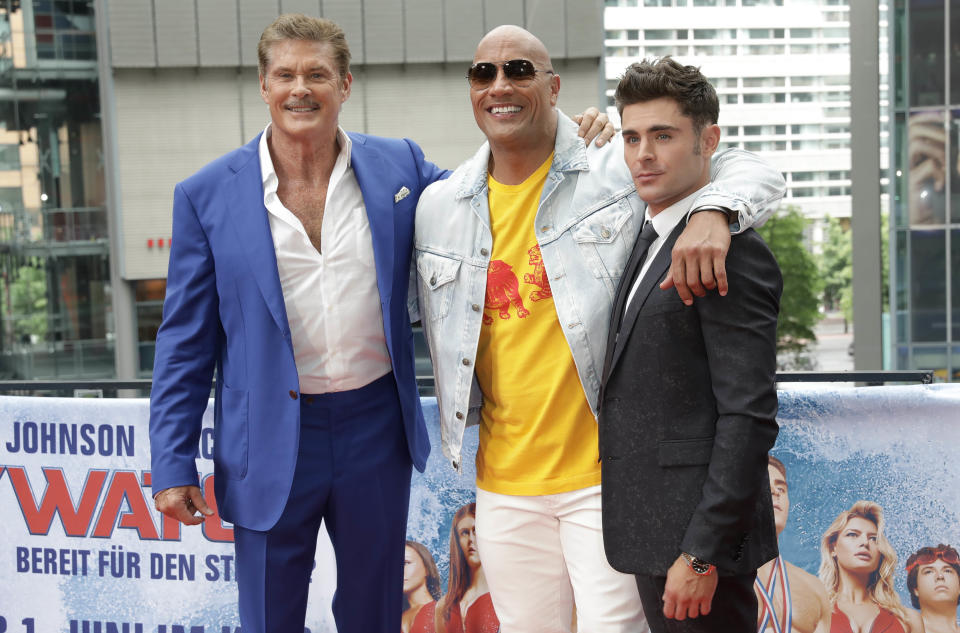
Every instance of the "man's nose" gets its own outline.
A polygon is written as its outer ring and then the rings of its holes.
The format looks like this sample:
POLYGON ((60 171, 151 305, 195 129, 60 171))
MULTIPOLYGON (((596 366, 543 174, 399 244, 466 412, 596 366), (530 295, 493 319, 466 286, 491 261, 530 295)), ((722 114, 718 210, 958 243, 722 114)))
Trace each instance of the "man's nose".
POLYGON ((298 95, 304 95, 309 93, 309 89, 306 81, 304 75, 296 75, 294 81, 293 92, 298 95))
POLYGON ((512 81, 508 79, 502 67, 503 66, 497 68, 497 73, 490 85, 489 90, 491 93, 498 94, 506 92, 512 92, 514 87, 512 81))

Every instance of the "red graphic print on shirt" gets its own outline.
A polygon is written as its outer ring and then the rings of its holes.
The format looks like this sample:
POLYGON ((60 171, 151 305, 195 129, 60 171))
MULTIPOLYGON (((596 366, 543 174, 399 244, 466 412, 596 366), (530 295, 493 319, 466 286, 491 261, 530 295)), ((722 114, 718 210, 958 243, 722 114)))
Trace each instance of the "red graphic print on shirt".
MULTIPOLYGON (((485 304, 485 309, 498 310, 500 319, 509 319, 511 315, 509 309, 511 305, 515 306, 518 318, 523 318, 530 314, 524 307, 519 291, 519 282, 517 277, 512 271, 512 267, 501 260, 491 260, 488 270, 488 277, 485 304)), ((493 323, 493 318, 484 313, 483 323, 489 325, 493 323)))
POLYGON ((534 266, 534 273, 524 273, 524 283, 539 287, 541 289, 532 291, 529 296, 530 300, 535 302, 551 298, 552 294, 547 274, 543 263, 539 244, 527 251, 529 256, 529 264, 534 266))

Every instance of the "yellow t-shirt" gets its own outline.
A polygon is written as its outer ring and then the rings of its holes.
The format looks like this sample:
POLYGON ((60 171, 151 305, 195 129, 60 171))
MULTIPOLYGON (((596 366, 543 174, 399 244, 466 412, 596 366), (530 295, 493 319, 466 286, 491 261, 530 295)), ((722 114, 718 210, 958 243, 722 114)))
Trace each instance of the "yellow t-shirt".
POLYGON ((570 491, 600 484, 597 429, 559 321, 535 233, 534 223, 543 186, 553 159, 552 155, 527 180, 518 185, 502 185, 488 175, 489 202, 493 247, 488 275, 483 319, 475 370, 483 394, 477 460, 477 487, 493 493, 536 496, 570 491))

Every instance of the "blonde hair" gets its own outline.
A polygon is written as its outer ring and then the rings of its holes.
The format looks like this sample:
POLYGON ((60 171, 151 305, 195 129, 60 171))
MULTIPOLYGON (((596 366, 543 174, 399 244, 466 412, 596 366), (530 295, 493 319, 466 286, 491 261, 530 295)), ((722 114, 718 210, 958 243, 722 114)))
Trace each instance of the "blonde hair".
POLYGON ((330 44, 341 79, 345 78, 348 73, 351 56, 344 32, 337 24, 330 20, 322 18, 314 18, 301 14, 282 14, 262 32, 257 48, 259 73, 265 76, 270 57, 270 52, 273 45, 281 41, 292 40, 323 42, 330 44))
POLYGON ((906 612, 894 588, 894 572, 897 561, 897 554, 884 535, 884 520, 882 506, 870 501, 860 500, 853 504, 849 510, 841 512, 825 532, 821 540, 821 563, 818 574, 825 588, 831 605, 835 607, 840 591, 840 575, 834 549, 840 534, 852 518, 860 518, 872 522, 877 528, 877 548, 879 555, 879 563, 877 569, 871 572, 866 589, 871 600, 881 608, 891 612, 906 629, 906 612))

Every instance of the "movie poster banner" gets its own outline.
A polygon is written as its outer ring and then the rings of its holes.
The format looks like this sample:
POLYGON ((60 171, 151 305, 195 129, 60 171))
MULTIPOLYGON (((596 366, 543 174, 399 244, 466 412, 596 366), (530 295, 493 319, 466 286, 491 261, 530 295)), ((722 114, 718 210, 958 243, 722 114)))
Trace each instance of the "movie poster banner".
MULTIPOLYGON (((0 397, 0 632, 123 633, 239 633, 231 526, 214 515, 198 527, 183 527, 154 511, 151 492, 147 400, 118 400, 0 397)), ((766 631, 804 631, 810 604, 828 593, 817 573, 831 579, 850 577, 837 570, 851 562, 876 566, 870 577, 889 591, 868 587, 884 616, 895 620, 919 617, 910 607, 932 604, 945 588, 925 581, 927 567, 960 566, 955 550, 936 546, 960 544, 960 458, 960 385, 797 389, 780 391, 780 433, 770 471, 785 573, 775 564, 762 571, 757 595, 768 600, 774 615, 762 609, 760 622, 766 631), (858 553, 850 531, 871 532, 875 547, 883 556, 858 553), (924 599, 927 584, 937 596, 924 599)), ((426 473, 414 475, 408 531, 407 570, 404 587, 407 631, 452 631, 497 631, 496 617, 488 594, 477 593, 479 561, 472 533, 474 492, 472 459, 464 459, 464 473, 458 476, 441 455, 435 401, 423 400, 434 447, 426 473)), ((335 632, 330 606, 336 580, 330 543, 321 529, 306 627, 312 633, 335 632)), ((213 500, 212 408, 206 413, 196 465, 209 503, 213 500)), ((473 455, 477 440, 476 429, 468 429, 463 455, 473 455)), ((845 616, 826 613, 829 622, 845 616)))

